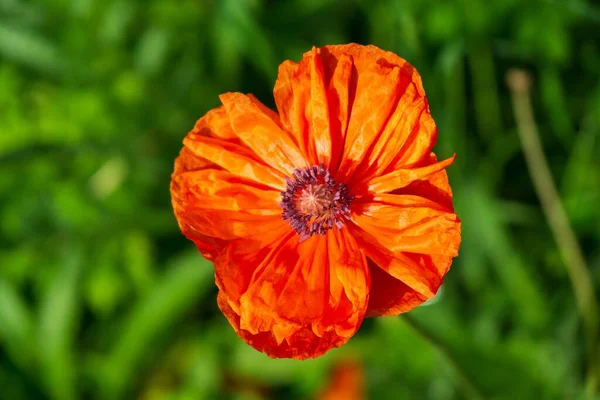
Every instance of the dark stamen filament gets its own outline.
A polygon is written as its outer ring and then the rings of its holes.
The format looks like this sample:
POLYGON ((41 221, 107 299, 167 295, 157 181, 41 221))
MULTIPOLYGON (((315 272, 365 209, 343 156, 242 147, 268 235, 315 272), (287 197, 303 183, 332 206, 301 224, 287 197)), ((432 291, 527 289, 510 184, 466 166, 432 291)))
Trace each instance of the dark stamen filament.
POLYGON ((294 171, 292 178, 287 178, 287 186, 286 191, 281 193, 282 197, 280 205, 283 211, 282 216, 300 236, 301 242, 314 234, 323 235, 335 225, 340 230, 345 224, 345 220, 349 218, 350 211, 349 206, 353 198, 345 184, 336 182, 322 163, 321 165, 294 171))

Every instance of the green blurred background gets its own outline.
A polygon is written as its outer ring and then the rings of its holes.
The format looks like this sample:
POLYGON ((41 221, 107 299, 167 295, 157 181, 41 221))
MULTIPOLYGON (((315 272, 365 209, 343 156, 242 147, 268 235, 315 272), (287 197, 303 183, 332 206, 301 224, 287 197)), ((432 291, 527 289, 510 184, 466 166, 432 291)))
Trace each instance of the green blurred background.
POLYGON ((369 399, 459 399, 473 397, 463 377, 469 377, 486 399, 584 399, 587 358, 581 320, 563 259, 539 204, 521 147, 504 74, 511 66, 525 69, 533 76, 532 101, 543 146, 569 218, 582 247, 596 288, 600 290, 600 5, 584 0, 547 1, 491 0, 289 0, 0 0, 0 399, 292 399, 310 399, 327 385, 333 366, 348 356, 362 363, 369 399), (420 71, 439 130, 438 156, 459 155, 449 172, 457 211, 463 222, 463 246, 437 298, 410 313, 412 324, 401 318, 368 319, 349 344, 315 361, 271 360, 241 342, 218 310, 211 266, 180 233, 170 207, 169 180, 183 138, 200 116, 218 104, 218 94, 229 91, 251 92, 270 106, 278 64, 286 59, 298 60, 311 46, 351 42, 376 45, 408 59, 420 71))

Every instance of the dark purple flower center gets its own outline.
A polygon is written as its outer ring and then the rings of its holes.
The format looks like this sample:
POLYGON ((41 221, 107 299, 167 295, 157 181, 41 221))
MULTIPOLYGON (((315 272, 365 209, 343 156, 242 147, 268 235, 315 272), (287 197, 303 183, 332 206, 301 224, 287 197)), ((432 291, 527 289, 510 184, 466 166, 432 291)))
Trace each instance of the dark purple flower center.
POLYGON ((314 234, 323 235, 335 225, 340 230, 345 224, 345 220, 349 218, 350 210, 349 206, 353 198, 345 184, 336 182, 328 170, 322 165, 307 168, 294 170, 292 178, 286 178, 287 184, 286 191, 282 192, 282 198, 280 205, 283 211, 282 216, 300 236, 301 242, 314 234))

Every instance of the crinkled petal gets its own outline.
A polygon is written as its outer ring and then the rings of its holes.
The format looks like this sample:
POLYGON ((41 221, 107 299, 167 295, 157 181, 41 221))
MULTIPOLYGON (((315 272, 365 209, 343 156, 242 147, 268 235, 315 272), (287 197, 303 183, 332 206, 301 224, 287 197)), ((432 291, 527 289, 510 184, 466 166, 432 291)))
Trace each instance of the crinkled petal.
POLYGON ((430 298, 434 296, 442 282, 442 275, 431 265, 414 259, 410 254, 401 252, 393 252, 380 243, 377 237, 369 234, 353 223, 352 222, 345 225, 355 238, 358 244, 368 258, 389 274, 404 283, 412 289, 428 298, 430 298))
POLYGON ((280 67, 278 79, 275 85, 274 95, 281 117, 282 124, 293 136, 306 159, 313 165, 322 163, 328 167, 331 165, 332 151, 339 151, 341 147, 341 136, 338 131, 332 135, 330 123, 330 113, 323 67, 323 62, 319 50, 313 47, 312 52, 307 52, 299 64, 289 61, 284 62, 280 67))
POLYGON ((196 171, 206 169, 219 169, 219 166, 208 160, 193 153, 189 148, 183 147, 179 155, 176 159, 174 167, 174 174, 191 171, 196 171))
POLYGON ((356 76, 352 57, 345 54, 340 54, 337 58, 331 57, 325 57, 325 79, 327 83, 327 96, 330 115, 330 127, 332 146, 332 152, 330 166, 330 170, 334 176, 337 172, 343 153, 344 144, 351 112, 351 107, 354 99, 356 82, 356 76))
MULTIPOLYGON (((253 182, 244 180, 224 170, 206 169, 187 171, 177 167, 172 176, 171 187, 172 202, 177 220, 183 233, 194 241, 205 257, 212 260, 225 245, 227 241, 260 234, 264 231, 287 225, 280 217, 281 211, 277 203, 280 197, 279 191, 265 189, 253 182)), ((177 163, 186 162, 177 160, 177 163)))
POLYGON ((419 113, 419 108, 415 106, 416 110, 411 110, 411 114, 407 116, 403 123, 398 136, 392 138, 386 146, 386 155, 380 159, 380 167, 375 174, 392 172, 400 168, 405 168, 417 166, 427 159, 437 140, 438 134, 438 129, 431 115, 427 104, 427 100, 423 98, 425 106, 419 113))
POLYGON ((430 298, 436 293, 458 250, 460 243, 460 222, 452 207, 452 196, 445 171, 441 168, 434 155, 430 154, 425 167, 400 183, 396 174, 396 183, 381 192, 391 191, 390 193, 368 194, 359 196, 352 205, 351 223, 349 227, 368 257, 380 268, 425 298, 430 298))
MULTIPOLYGON (((350 124, 346 137, 343 156, 355 161, 360 161, 360 165, 356 167, 357 176, 352 176, 354 181, 394 170, 403 166, 414 166, 427 157, 437 138, 437 130, 431 116, 420 76, 416 69, 405 60, 392 53, 384 51, 374 46, 363 46, 356 44, 326 46, 322 49, 323 53, 329 52, 336 59, 343 55, 352 57, 356 74, 356 84, 350 124), (370 102, 368 98, 376 95, 379 89, 373 76, 378 73, 377 68, 381 74, 391 70, 399 71, 397 86, 387 101, 380 101, 374 98, 370 102), (363 120, 369 121, 369 113, 374 113, 374 109, 387 115, 379 130, 364 131, 361 125, 363 120), (365 102, 360 102, 359 97, 365 98, 365 102)), ((351 176, 346 172, 343 176, 351 176)))
POLYGON ((286 60, 279 66, 278 77, 274 89, 274 97, 279 113, 280 121, 285 130, 290 133, 302 154, 309 162, 313 162, 312 154, 314 154, 312 146, 309 142, 310 138, 307 134, 307 125, 306 120, 303 114, 306 100, 303 96, 307 93, 306 85, 300 86, 296 84, 296 75, 299 67, 297 63, 290 60, 286 60), (293 86, 299 86, 295 91, 293 86))
POLYGON ((236 175, 249 180, 266 185, 270 187, 281 191, 285 189, 285 179, 282 174, 258 160, 256 156, 247 148, 242 145, 210 137, 202 136, 191 133, 184 140, 184 144, 188 150, 199 157, 203 158, 236 175))
POLYGON ((360 170, 364 170, 367 163, 370 150, 378 141, 381 133, 385 128, 391 115, 396 107, 408 80, 407 76, 402 74, 402 68, 373 62, 365 65, 361 70, 357 70, 357 80, 350 118, 346 134, 342 158, 336 176, 340 181, 349 182, 354 179, 353 175, 360 170))
MULTIPOLYGON (((384 175, 378 176, 368 181, 366 191, 373 193, 387 193, 407 186, 416 181, 428 179, 432 175, 441 171, 453 163, 455 159, 455 154, 453 156, 443 161, 429 164, 414 168, 405 168, 399 169, 384 175)), ((360 192, 365 191, 361 187, 360 192)))
POLYGON ((256 255, 252 253, 258 249, 248 249, 243 241, 233 243, 216 258, 215 265, 217 282, 227 301, 228 308, 235 314, 234 327, 242 337, 255 347, 273 357, 313 358, 344 343, 355 333, 362 321, 367 306, 370 280, 366 259, 351 236, 344 231, 331 230, 322 236, 314 236, 300 244, 294 231, 287 235, 281 233, 272 235, 274 242, 266 249, 260 249, 256 255))
POLYGON ((412 289, 404 283, 390 275, 370 260, 369 265, 371 277, 371 287, 367 312, 367 317, 386 316, 394 316, 408 311, 421 304, 428 298, 412 289))
MULTIPOLYGON (((426 176, 422 179, 413 181, 407 185, 394 190, 389 193, 394 194, 406 194, 415 195, 432 200, 443 206, 449 210, 453 210, 452 197, 452 191, 450 187, 448 177, 445 169, 443 169, 426 176)), ((429 158, 420 166, 426 168, 429 166, 437 164, 437 157, 431 152, 429 158)))
POLYGON ((281 173, 289 176, 293 173, 294 169, 308 167, 307 162, 290 135, 281 128, 277 115, 252 96, 247 96, 240 93, 227 93, 219 96, 226 110, 233 130, 239 139, 266 164, 270 165, 281 173))
POLYGON ((426 158, 436 139, 435 125, 431 118, 419 74, 409 63, 392 53, 383 51, 374 46, 348 45, 328 46, 305 53, 299 64, 287 60, 280 67, 274 93, 282 124, 292 135, 305 157, 313 164, 324 162, 339 181, 350 182, 356 173, 361 179, 381 173, 398 158, 412 162, 426 158))
MULTIPOLYGON (((224 143, 239 143, 229 124, 229 120, 223 107, 219 107, 210 111, 197 121, 192 131, 188 133, 185 140, 191 136, 217 139, 224 143)), ((205 154, 193 151, 185 145, 175 163, 174 173, 198 170, 209 168, 214 169, 219 169, 220 167, 212 161, 204 157, 205 154)))
POLYGON ((280 196, 279 192, 285 188, 284 175, 264 162, 249 148, 240 139, 233 129, 225 107, 221 106, 210 111, 196 122, 194 127, 184 140, 184 147, 176 160, 171 182, 172 204, 182 232, 194 242, 205 258, 212 260, 233 239, 250 235, 283 223, 278 215, 280 210, 277 204, 280 196))
POLYGON ((240 298, 248 289, 253 277, 262 261, 272 257, 271 253, 280 251, 285 244, 296 234, 286 222, 282 225, 278 226, 266 231, 260 235, 255 235, 230 242, 214 262, 215 272, 215 278, 220 289, 225 291, 231 301, 235 311, 239 313, 240 298))
MULTIPOLYGON (((424 97, 420 97, 414 84, 410 83, 377 139, 369 150, 353 178, 353 182, 361 182, 383 174, 387 171, 393 171, 402 165, 390 170, 389 165, 401 154, 405 154, 404 148, 409 146, 408 140, 414 136, 423 143, 423 148, 411 154, 416 160, 420 160, 429 153, 430 148, 424 144, 434 145, 437 134, 437 129, 429 113, 427 101, 424 97), (431 126, 434 130, 430 133, 424 129, 431 126)), ((415 163, 403 165, 405 167, 413 167, 415 163)))
POLYGON ((286 340, 278 342, 272 332, 262 332, 254 334, 240 328, 240 315, 232 309, 231 303, 227 298, 226 293, 220 290, 217 299, 218 305, 221 310, 235 331, 244 341, 257 350, 262 352, 273 358, 293 358, 299 360, 318 357, 333 348, 339 347, 346 343, 348 338, 338 336, 335 331, 329 331, 322 337, 316 337, 310 327, 304 327, 298 330, 286 340))
POLYGON ((353 205, 352 219, 361 229, 377 239, 378 243, 395 253, 399 252, 442 255, 452 257, 457 256, 460 243, 460 221, 455 213, 436 202, 419 196, 409 195, 392 195, 386 194, 353 205))
POLYGON ((247 212, 262 215, 279 215, 281 211, 278 202, 281 196, 279 191, 258 186, 251 181, 245 180, 227 171, 208 169, 197 171, 189 171, 173 174, 172 178, 173 196, 178 199, 180 203, 190 209, 221 210, 247 212))

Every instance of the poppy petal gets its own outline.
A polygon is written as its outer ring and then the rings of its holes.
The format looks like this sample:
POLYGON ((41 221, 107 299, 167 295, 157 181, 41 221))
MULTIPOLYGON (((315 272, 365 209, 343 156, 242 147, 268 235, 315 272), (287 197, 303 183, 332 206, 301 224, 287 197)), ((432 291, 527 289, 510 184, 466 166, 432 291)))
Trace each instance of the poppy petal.
POLYGON ((369 299, 369 303, 366 316, 368 317, 385 316, 394 316, 410 310, 426 301, 427 297, 419 293, 386 272, 369 259, 369 265, 371 277, 371 287, 369 299))
MULTIPOLYGON (((386 158, 382 160, 381 165, 388 165, 384 172, 391 172, 401 168, 417 166, 427 159, 437 140, 438 130, 434 120, 431 115, 427 104, 424 109, 419 113, 414 113, 407 118, 407 123, 402 132, 407 134, 401 141, 397 141, 393 144, 389 144, 385 147, 389 151, 386 158), (394 156, 391 160, 389 156, 394 156)), ((426 105, 426 98, 424 100, 426 105)))
POLYGON ((332 55, 336 60, 343 56, 350 56, 354 61, 355 66, 358 73, 363 70, 371 68, 372 64, 395 66, 405 70, 410 76, 410 81, 414 83, 418 91, 421 95, 425 94, 421 78, 416 69, 409 64, 406 60, 391 52, 383 50, 373 45, 369 45, 365 46, 354 43, 339 45, 327 45, 321 48, 322 53, 332 55))
POLYGON ((219 169, 219 166, 208 160, 193 153, 189 148, 183 147, 175 161, 174 170, 174 175, 182 172, 202 170, 205 169, 219 169))
POLYGON ((179 222, 180 229, 184 235, 194 243, 204 258, 210 261, 214 261, 215 257, 225 248, 228 242, 225 240, 219 238, 206 235, 199 232, 195 229, 193 224, 189 222, 194 220, 191 218, 188 220, 180 217, 179 222))
MULTIPOLYGON (((266 164, 239 140, 232 128, 225 108, 221 106, 208 112, 205 116, 198 120, 193 130, 184 139, 185 158, 183 151, 178 160, 180 164, 191 158, 204 161, 205 165, 214 168, 223 168, 238 176, 269 186, 280 191, 285 188, 285 179, 283 174, 266 164)), ((181 170, 191 170, 199 168, 184 168, 181 170)), ((176 163, 176 171, 178 166, 176 163)))
MULTIPOLYGON (((452 191, 450 187, 448 177, 445 169, 426 176, 424 179, 413 181, 407 185, 389 192, 392 194, 410 194, 430 199, 445 207, 447 209, 453 211, 452 198, 452 191)), ((428 159, 421 167, 432 165, 437 163, 437 157, 431 152, 428 159)))
POLYGON ((426 179, 430 176, 440 171, 441 171, 454 162, 456 156, 454 154, 453 156, 443 161, 434 163, 416 168, 409 168, 399 169, 384 175, 379 176, 370 180, 367 184, 367 191, 373 193, 384 193, 391 192, 397 189, 403 188, 416 181, 426 179))
POLYGON ((190 132, 201 136, 212 137, 237 143, 239 143, 237 136, 233 130, 229 121, 229 118, 224 107, 220 106, 209 111, 195 123, 194 129, 190 132))
POLYGON ((353 223, 350 223, 346 225, 367 257, 389 274, 404 283, 412 289, 428 298, 430 298, 434 296, 442 282, 442 275, 431 265, 419 262, 406 253, 398 252, 394 253, 378 242, 377 238, 369 234, 353 223))
POLYGON ((442 255, 452 257, 457 256, 460 242, 460 222, 456 214, 435 202, 422 197, 411 195, 388 195, 379 195, 365 203, 356 204, 353 208, 352 219, 361 229, 376 238, 378 242, 394 253, 398 252, 442 255))
POLYGON ((257 348, 273 357, 280 357, 292 351, 294 358, 315 357, 344 343, 355 333, 362 321, 367 305, 370 279, 366 261, 353 238, 344 231, 329 230, 324 236, 314 236, 300 244, 295 233, 282 236, 258 256, 246 253, 247 249, 232 243, 215 261, 217 280, 228 301, 228 305, 237 316, 235 328, 246 338, 270 335, 264 347, 257 348), (230 272, 233 267, 245 270, 236 272, 236 279, 232 281, 230 272), (303 348, 293 349, 298 340, 305 343, 303 348), (319 353, 305 352, 312 347, 319 348, 319 353))
POLYGON ((235 311, 239 313, 240 297, 247 291, 253 277, 262 261, 272 258, 271 253, 278 251, 296 234, 286 223, 265 231, 260 235, 254 235, 241 239, 231 241, 215 260, 215 278, 220 289, 226 292, 235 311))
POLYGON ((261 160, 275 168, 280 172, 287 175, 291 175, 295 169, 307 167, 307 163, 293 139, 280 127, 280 123, 275 113, 269 109, 252 96, 247 96, 240 93, 227 93, 219 96, 227 112, 233 130, 239 139, 257 155, 261 160))
MULTIPOLYGON (((279 111, 282 124, 294 137, 306 159, 313 165, 322 163, 329 168, 331 162, 333 142, 336 137, 341 139, 340 135, 331 135, 330 114, 322 59, 319 50, 313 47, 312 51, 305 54, 300 63, 286 61, 280 67, 274 90, 274 97, 279 111)), ((336 146, 341 146, 341 140, 337 140, 336 146)))
MULTIPOLYGON (((420 76, 410 64, 396 55, 381 50, 374 46, 351 45, 328 46, 305 53, 299 64, 287 60, 280 67, 274 93, 282 124, 294 137, 305 157, 313 164, 330 161, 330 168, 339 180, 348 182, 355 172, 365 173, 374 162, 383 170, 394 158, 387 153, 382 157, 383 149, 395 148, 394 155, 404 147, 424 110, 428 111, 420 76), (337 161, 341 155, 341 166, 337 161), (398 126, 402 133, 396 132, 398 126)), ((419 134, 419 142, 425 142, 423 135, 419 134)), ((426 142, 434 143, 435 135, 426 142)), ((430 152, 428 148, 423 153, 422 158, 430 152)))
POLYGON ((172 201, 176 216, 182 229, 192 240, 204 237, 210 237, 222 240, 232 240, 236 238, 254 235, 263 230, 273 229, 274 226, 287 225, 280 217, 281 211, 277 203, 280 197, 279 191, 267 190, 250 181, 246 181, 226 171, 210 169, 202 170, 177 172, 172 175, 171 188, 172 201))
MULTIPOLYGON (((391 162, 392 155, 397 155, 411 135, 415 122, 425 109, 428 114, 428 108, 420 76, 414 67, 403 59, 392 53, 384 51, 374 46, 363 46, 355 44, 326 46, 322 50, 327 78, 327 66, 333 64, 345 57, 350 57, 353 62, 353 79, 349 81, 351 93, 351 115, 345 141, 343 166, 339 168, 344 172, 338 178, 344 180, 355 179, 353 172, 363 177, 367 172, 372 175, 379 173, 391 162)), ((425 132, 419 132, 419 140, 424 142, 425 132)), ((426 142, 435 142, 434 136, 426 142)), ((429 149, 423 155, 428 155, 429 149)))
POLYGON ((245 180, 227 171, 210 169, 205 169, 198 171, 188 171, 177 173, 172 176, 173 195, 183 204, 189 208, 197 209, 239 211, 253 213, 259 215, 279 215, 281 211, 278 202, 281 196, 278 191, 261 186, 251 181, 245 180))
POLYGON ((279 343, 273 333, 267 331, 254 334, 240 328, 240 315, 231 307, 231 303, 224 292, 220 290, 217 298, 218 306, 228 320, 238 336, 255 349, 264 353, 273 358, 292 358, 300 360, 310 358, 315 358, 324 354, 332 348, 340 347, 347 342, 348 338, 338 336, 335 331, 330 331, 321 337, 317 337, 310 327, 304 327, 298 330, 292 335, 279 343))
MULTIPOLYGON (((364 160, 353 178, 354 182, 362 182, 376 176, 380 176, 386 171, 394 171, 389 169, 390 164, 412 143, 411 135, 415 135, 423 146, 415 160, 420 160, 429 154, 430 149, 429 144, 433 145, 437 136, 437 129, 429 113, 426 97, 420 97, 414 84, 410 83, 404 92, 394 111, 387 122, 385 127, 372 147, 367 153, 364 160), (431 132, 425 131, 426 128, 433 128, 431 132)), ((406 166, 415 166, 411 164, 406 166)))
MULTIPOLYGON (((213 260, 216 255, 224 246, 225 242, 202 234, 198 232, 188 223, 181 220, 177 216, 180 228, 187 237, 194 242, 201 254, 208 260, 213 260)), ((209 168, 219 168, 215 164, 205 159, 194 154, 185 147, 181 151, 179 156, 175 162, 174 171, 173 175, 179 174, 183 172, 194 171, 198 171, 209 168)), ((177 188, 174 187, 173 182, 171 182, 172 205, 176 216, 181 208, 179 201, 172 194, 177 192, 177 188)))
POLYGON ((247 148, 239 144, 228 142, 218 139, 190 134, 184 140, 184 144, 192 153, 201 157, 219 166, 236 175, 249 180, 269 186, 280 191, 285 190, 285 177, 279 172, 257 160, 255 155, 247 148))
MULTIPOLYGON (((182 232, 194 243, 205 258, 212 260, 228 244, 226 239, 241 234, 239 227, 247 225, 256 219, 265 219, 244 212, 238 215, 226 210, 215 211, 193 207, 195 200, 193 193, 186 191, 186 185, 182 185, 183 181, 195 182, 196 187, 202 185, 197 181, 205 175, 197 175, 198 171, 213 170, 222 170, 226 165, 233 174, 251 181, 253 186, 263 184, 279 189, 283 186, 284 180, 280 173, 261 162, 249 149, 244 146, 232 129, 223 106, 209 111, 204 117, 199 119, 184 141, 185 145, 176 160, 171 184, 172 204, 182 232), (221 232, 214 228, 214 222, 225 215, 229 213, 229 223, 222 226, 221 232), (238 156, 226 159, 227 151, 234 151, 238 156), (210 146, 217 143, 221 146, 219 150, 210 146)), ((280 223, 279 218, 271 218, 273 223, 280 223)), ((268 208, 273 208, 272 203, 268 208)))
POLYGON ((330 168, 332 174, 336 174, 342 156, 346 134, 351 112, 351 107, 354 99, 356 79, 352 57, 345 54, 341 54, 335 59, 332 57, 325 57, 325 78, 328 82, 327 95, 330 113, 332 152, 330 168))
POLYGON ((356 90, 354 94, 351 112, 345 139, 341 162, 337 174, 337 179, 344 181, 349 181, 366 156, 370 147, 376 142, 380 133, 384 128, 390 115, 396 106, 403 89, 402 82, 403 76, 400 68, 393 66, 392 67, 373 63, 369 67, 357 72, 356 90))
POLYGON ((290 60, 285 60, 279 67, 277 80, 274 89, 274 98, 278 110, 281 123, 285 130, 290 133, 302 154, 310 162, 315 160, 311 159, 312 150, 309 142, 309 138, 306 134, 306 123, 303 113, 304 100, 300 95, 298 88, 294 93, 295 77, 299 64, 290 60))
MULTIPOLYGON (((186 138, 193 136, 198 136, 210 138, 217 138, 226 143, 239 143, 230 126, 228 118, 223 107, 219 107, 211 110, 196 122, 195 126, 186 138)), ((206 168, 219 169, 220 167, 213 162, 205 158, 203 154, 194 151, 184 146, 175 162, 174 173, 204 169, 206 168)))

